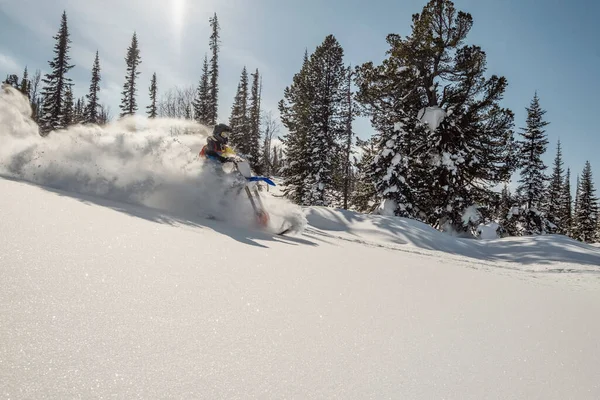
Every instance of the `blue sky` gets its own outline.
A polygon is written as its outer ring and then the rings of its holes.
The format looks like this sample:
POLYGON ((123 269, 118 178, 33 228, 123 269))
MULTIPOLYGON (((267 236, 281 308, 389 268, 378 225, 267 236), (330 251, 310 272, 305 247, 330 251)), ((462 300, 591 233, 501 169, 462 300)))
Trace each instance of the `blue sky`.
MULTIPOLYGON (((283 91, 299 68, 305 48, 311 51, 329 34, 334 34, 345 49, 346 63, 356 65, 369 60, 381 62, 387 49, 385 37, 388 33, 409 34, 412 14, 421 10, 426 0, 372 0, 312 0, 283 2, 274 0, 172 0, 168 2, 156 0, 89 0, 85 1, 73 0, 0 0, 0 78, 11 72, 20 74, 26 64, 32 72, 37 68, 45 70, 52 55, 53 36, 57 31, 62 10, 67 10, 71 34, 73 62, 77 65, 72 71, 78 97, 86 93, 95 50, 99 49, 103 76, 101 100, 109 104, 113 115, 117 115, 125 68, 124 56, 134 30, 138 32, 142 61, 138 98, 141 112, 147 104, 147 89, 152 73, 157 72, 159 91, 175 86, 195 85, 199 79, 202 59, 208 50, 209 16, 217 12, 221 25, 220 120, 227 120, 242 67, 257 68, 263 73, 263 106, 275 112, 283 91)), ((583 0, 455 0, 456 8, 472 13, 475 22, 468 41, 481 46, 488 55, 488 72, 507 76, 509 84, 503 105, 514 110, 516 127, 525 126, 525 109, 537 89, 550 124, 547 128, 550 144, 545 160, 550 165, 555 153, 556 142, 560 137, 563 147, 565 166, 571 167, 573 178, 582 170, 585 160, 591 160, 596 180, 600 186, 600 136, 595 119, 600 111, 598 72, 600 68, 600 29, 596 19, 600 11, 600 3, 583 0)), ((367 120, 358 120, 354 128, 359 136, 366 137, 373 133, 367 120)))

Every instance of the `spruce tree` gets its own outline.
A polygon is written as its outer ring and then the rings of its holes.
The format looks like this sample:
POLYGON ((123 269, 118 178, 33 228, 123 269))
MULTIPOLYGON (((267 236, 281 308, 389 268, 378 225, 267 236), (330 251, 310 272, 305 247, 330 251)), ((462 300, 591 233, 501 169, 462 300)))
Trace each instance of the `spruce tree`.
POLYGON ((565 179, 562 186, 562 190, 560 199, 561 209, 560 216, 561 214, 560 228, 559 233, 564 234, 562 235, 572 236, 572 221, 573 217, 572 204, 572 200, 570 178, 570 170, 568 167, 565 179))
POLYGON ((246 67, 244 65, 232 107, 229 123, 232 133, 230 140, 231 144, 242 156, 249 157, 251 151, 249 111, 248 106, 248 76, 246 67))
POLYGON ((544 209, 547 220, 557 228, 552 229, 551 232, 563 232, 562 221, 565 219, 563 214, 564 210, 564 206, 562 200, 564 192, 564 172, 560 139, 557 144, 557 151, 554 163, 553 172, 550 181, 550 185, 548 189, 547 195, 544 200, 545 205, 544 209))
POLYGON ((542 159, 548 143, 544 128, 548 123, 543 118, 546 111, 542 109, 536 92, 529 107, 526 107, 527 113, 526 126, 520 134, 522 138, 519 142, 518 158, 521 171, 517 193, 519 200, 520 212, 514 216, 518 219, 516 223, 520 235, 542 234, 548 232, 552 228, 542 211, 545 192, 545 186, 548 179, 544 172, 547 168, 542 159))
POLYGON ((278 158, 279 172, 284 180, 284 195, 295 203, 300 204, 304 202, 307 190, 306 182, 308 174, 308 170, 306 162, 309 150, 308 140, 310 124, 310 107, 312 100, 312 88, 310 83, 308 51, 305 51, 302 67, 299 72, 294 75, 292 84, 284 89, 284 99, 280 100, 278 107, 280 112, 282 124, 290 131, 281 138, 282 142, 285 146, 286 158, 284 163, 280 153, 278 158))
POLYGON ((487 205, 497 185, 508 179, 514 170, 513 113, 499 105, 508 83, 504 77, 493 75, 486 79, 486 54, 480 47, 464 43, 474 23, 470 14, 455 9, 453 2, 446 0, 430 0, 420 13, 413 16, 412 32, 406 39, 396 34, 388 34, 387 41, 390 47, 385 60, 377 67, 370 61, 357 68, 356 83, 358 87, 357 99, 361 106, 363 115, 369 116, 376 131, 378 152, 373 161, 372 170, 382 210, 403 216, 419 219, 443 230, 472 231, 477 221, 463 222, 463 213, 474 205, 487 205))
POLYGON ((578 189, 578 196, 577 207, 575 211, 574 221, 575 229, 574 227, 575 234, 574 238, 583 242, 592 243, 596 240, 596 235, 598 220, 598 200, 595 195, 595 190, 592 175, 592 171, 590 162, 586 161, 581 177, 578 189))
POLYGON ((211 125, 215 125, 218 118, 218 94, 219 90, 218 85, 218 78, 219 74, 218 65, 218 57, 220 46, 219 33, 220 27, 216 13, 209 20, 212 32, 210 38, 209 45, 211 53, 210 67, 208 75, 209 79, 207 112, 207 123, 211 125))
POLYGON ((150 103, 147 107, 147 113, 149 118, 157 118, 157 80, 156 73, 153 73, 149 90, 150 99, 150 103))
POLYGON ((92 69, 92 74, 89 92, 86 97, 87 99, 87 104, 85 110, 85 123, 98 124, 98 114, 99 100, 98 93, 100 90, 100 83, 101 79, 100 70, 99 55, 97 50, 95 57, 92 69))
POLYGON ((193 104, 195 117, 197 122, 204 125, 209 125, 209 72, 208 59, 205 53, 201 77, 200 81, 193 104))
POLYGON ((75 116, 75 112, 74 108, 75 104, 72 91, 71 84, 66 89, 64 101, 63 105, 61 126, 64 128, 67 128, 77 122, 75 116))
POLYGON ((261 79, 257 68, 252 75, 252 85, 250 94, 249 107, 249 150, 248 155, 250 156, 249 160, 252 167, 258 173, 262 173, 260 166, 261 165, 260 142, 261 136, 260 127, 261 105, 261 88, 260 81, 261 79))
POLYGON ((134 32, 131 43, 128 49, 125 59, 127 67, 127 72, 123 88, 121 104, 120 106, 121 110, 120 117, 122 117, 135 114, 137 110, 136 93, 137 90, 136 85, 136 79, 140 74, 138 67, 141 62, 140 52, 138 46, 138 42, 136 32, 134 32))
POLYGON ((70 58, 69 53, 71 41, 69 35, 66 12, 62 12, 61 23, 58 33, 53 38, 57 41, 54 48, 55 56, 49 63, 52 72, 47 73, 42 81, 45 84, 42 93, 43 103, 42 103, 39 121, 40 129, 42 135, 47 135, 50 131, 63 128, 64 114, 64 105, 67 89, 71 83, 71 78, 66 76, 67 72, 75 66, 70 64, 70 58))
POLYGON ((288 128, 289 132, 285 139, 287 143, 286 154, 290 161, 283 172, 285 181, 290 184, 287 193, 294 201, 304 205, 328 206, 331 202, 331 191, 333 182, 336 153, 339 147, 339 141, 345 129, 345 122, 343 110, 345 74, 346 70, 343 63, 343 50, 336 38, 329 34, 304 64, 301 70, 294 78, 294 83, 284 91, 284 98, 280 103, 280 110, 283 124, 288 128))

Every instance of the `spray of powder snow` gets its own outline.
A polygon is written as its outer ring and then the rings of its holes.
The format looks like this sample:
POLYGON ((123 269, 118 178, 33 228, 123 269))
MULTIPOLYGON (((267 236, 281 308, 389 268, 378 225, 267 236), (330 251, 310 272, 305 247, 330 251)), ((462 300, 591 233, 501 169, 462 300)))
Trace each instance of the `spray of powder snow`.
MULTIPOLYGON (((198 155, 210 130, 206 127, 190 121, 170 119, 148 119, 140 117, 126 118, 105 126, 77 125, 66 130, 54 131, 44 137, 40 136, 38 127, 31 118, 31 109, 26 98, 11 87, 4 87, 0 92, 0 174, 63 190, 161 209, 188 218, 209 215, 243 225, 251 223, 253 216, 250 204, 243 191, 238 195, 232 195, 231 187, 235 179, 233 174, 219 178, 211 163, 204 163, 198 155)), ((286 220, 302 230, 306 224, 302 211, 296 206, 284 200, 265 195, 263 200, 276 225, 286 220)))

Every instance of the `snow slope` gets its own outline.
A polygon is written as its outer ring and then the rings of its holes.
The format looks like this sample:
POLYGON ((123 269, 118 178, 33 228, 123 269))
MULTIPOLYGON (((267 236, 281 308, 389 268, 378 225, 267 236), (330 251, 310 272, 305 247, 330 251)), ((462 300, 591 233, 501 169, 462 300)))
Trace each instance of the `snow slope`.
MULTIPOLYGON (((480 266, 467 257, 454 259, 349 241, 329 225, 327 233, 322 226, 297 238, 277 237, 215 221, 182 219, 152 209, 0 178, 0 310, 0 392, 7 398, 345 398, 397 398, 498 399, 502 398, 593 399, 600 397, 597 362, 600 357, 600 290, 593 273, 531 273, 480 266), (566 276, 576 276, 587 284, 581 285, 566 276)), ((373 243, 391 242, 381 232, 360 232, 373 243)), ((355 236, 370 223, 356 220, 345 235, 355 236)), ((424 250, 413 243, 408 247, 424 250)))
POLYGON ((300 209, 278 197, 281 187, 264 194, 269 208, 280 218, 307 219, 306 232, 296 237, 274 236, 248 228, 248 204, 241 198, 221 207, 225 188, 196 156, 207 128, 184 121, 129 119, 105 127, 79 126, 41 138, 29 116, 27 102, 13 90, 0 92, 0 397, 13 399, 114 398, 341 399, 388 398, 507 399, 599 399, 600 323, 600 249, 556 236, 480 241, 451 238, 415 221, 320 208, 300 209), (215 214, 221 221, 203 218, 215 214))

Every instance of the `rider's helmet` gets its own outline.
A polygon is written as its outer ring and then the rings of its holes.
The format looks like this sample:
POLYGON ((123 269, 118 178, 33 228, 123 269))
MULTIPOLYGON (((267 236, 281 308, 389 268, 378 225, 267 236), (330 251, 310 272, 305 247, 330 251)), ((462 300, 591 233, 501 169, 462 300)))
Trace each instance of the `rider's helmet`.
POLYGON ((231 134, 231 129, 228 125, 224 124, 220 123, 222 124, 218 124, 214 127, 212 135, 219 142, 225 144, 227 144, 230 136, 231 134))

